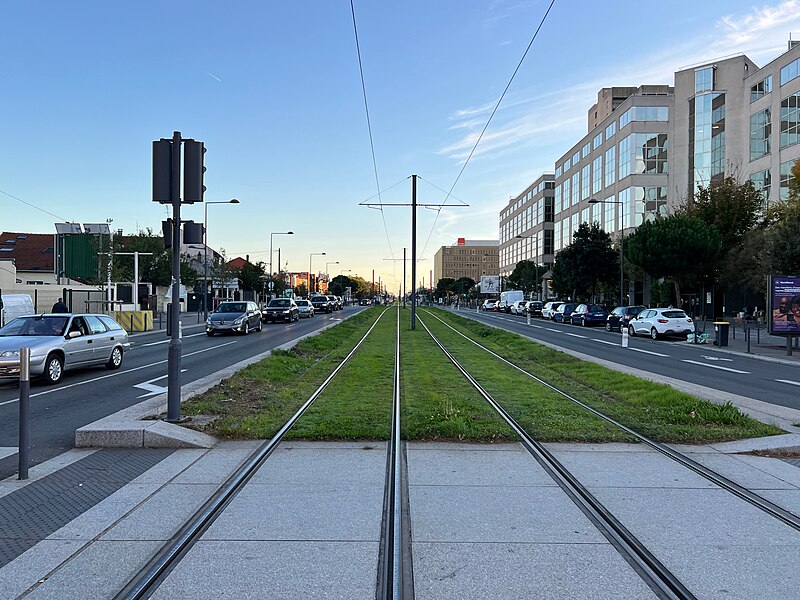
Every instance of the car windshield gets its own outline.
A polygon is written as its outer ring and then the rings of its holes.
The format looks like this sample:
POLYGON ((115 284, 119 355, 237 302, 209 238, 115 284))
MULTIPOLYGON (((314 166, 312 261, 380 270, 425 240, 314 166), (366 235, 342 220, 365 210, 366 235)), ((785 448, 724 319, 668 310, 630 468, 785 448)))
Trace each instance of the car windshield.
POLYGON ((591 312, 604 312, 605 310, 602 306, 593 304, 588 306, 588 311, 591 312))
POLYGON ((628 308, 627 313, 633 316, 637 315, 644 310, 645 310, 646 307, 642 306, 633 306, 628 308))
POLYGON ((219 305, 215 312, 222 313, 241 313, 246 312, 246 303, 224 303, 219 305))
POLYGON ((273 299, 269 304, 270 307, 288 307, 291 305, 291 301, 287 299, 273 299))
POLYGON ((297 307, 304 306, 308 306, 309 304, 310 303, 306 300, 299 300, 295 303, 299 306, 297 307))
POLYGON ((0 330, 0 336, 6 337, 11 336, 59 336, 63 335, 69 318, 64 316, 31 316, 29 317, 21 317, 13 320, 0 330))
POLYGON ((685 312, 681 310, 671 310, 667 311, 663 311, 662 314, 664 317, 671 318, 686 318, 685 312))

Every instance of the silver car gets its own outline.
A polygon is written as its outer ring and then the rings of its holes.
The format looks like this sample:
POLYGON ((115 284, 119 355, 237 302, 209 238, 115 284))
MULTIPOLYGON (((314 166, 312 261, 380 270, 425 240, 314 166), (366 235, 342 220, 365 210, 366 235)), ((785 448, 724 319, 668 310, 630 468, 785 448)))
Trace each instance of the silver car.
POLYGON ((54 384, 60 381, 65 370, 101 364, 110 369, 117 369, 122 365, 123 355, 131 348, 127 332, 111 317, 100 314, 43 314, 20 317, 13 320, 0 330, 0 378, 18 378, 20 370, 20 348, 27 347, 31 348, 30 371, 32 376, 43 376, 48 383, 54 384))
POLYGON ((305 299, 299 299, 295 301, 298 308, 300 317, 309 317, 309 318, 314 316, 314 308, 310 301, 305 299))
POLYGON ((249 301, 230 301, 220 303, 218 307, 210 314, 206 322, 206 334, 212 337, 215 333, 236 332, 246 335, 252 330, 261 331, 262 327, 261 312, 256 303, 249 301))

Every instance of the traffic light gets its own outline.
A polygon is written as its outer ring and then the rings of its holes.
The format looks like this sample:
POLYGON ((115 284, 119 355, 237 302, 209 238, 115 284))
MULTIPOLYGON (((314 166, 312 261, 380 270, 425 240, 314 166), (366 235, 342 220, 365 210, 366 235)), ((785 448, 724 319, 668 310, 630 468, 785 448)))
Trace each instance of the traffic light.
POLYGON ((162 221, 162 231, 164 242, 164 248, 168 249, 172 248, 173 228, 173 223, 172 219, 167 219, 169 220, 162 221))
POLYGON ((184 178, 183 203, 192 203, 203 202, 203 194, 206 189, 203 184, 205 168, 204 165, 204 155, 206 151, 204 147, 204 143, 193 140, 184 140, 184 178))
POLYGON ((172 142, 168 139, 162 139, 153 142, 153 201, 164 204, 170 204, 172 200, 172 142))
POLYGON ((183 244, 199 244, 203 243, 204 235, 203 237, 204 230, 203 232, 204 227, 202 223, 196 223, 193 221, 186 221, 183 225, 183 244))

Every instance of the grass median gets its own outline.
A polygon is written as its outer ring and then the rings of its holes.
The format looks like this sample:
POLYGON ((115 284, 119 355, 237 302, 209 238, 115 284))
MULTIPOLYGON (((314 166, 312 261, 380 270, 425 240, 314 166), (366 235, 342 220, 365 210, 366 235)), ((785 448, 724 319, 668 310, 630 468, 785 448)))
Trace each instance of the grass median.
MULTIPOLYGON (((742 415, 734 407, 714 405, 666 387, 574 359, 511 333, 503 332, 437 309, 432 312, 491 349, 580 399, 643 433, 663 441, 699 443, 765 435, 781 432, 742 415)), ((289 351, 275 351, 270 357, 250 366, 184 405, 184 414, 211 418, 197 420, 207 432, 224 438, 271 438, 331 373, 383 311, 382 307, 373 307, 316 336, 305 339, 289 351)), ((446 440, 480 442, 509 441, 517 437, 449 361, 421 326, 411 332, 409 311, 403 309, 401 328, 401 378, 402 436, 409 440, 446 440)), ((389 437, 397 309, 390 308, 358 351, 287 435, 287 439, 332 440, 385 440, 389 437)), ((476 378, 528 431, 543 441, 632 441, 625 433, 499 361, 445 327, 424 310, 419 313, 432 330, 476 378)))

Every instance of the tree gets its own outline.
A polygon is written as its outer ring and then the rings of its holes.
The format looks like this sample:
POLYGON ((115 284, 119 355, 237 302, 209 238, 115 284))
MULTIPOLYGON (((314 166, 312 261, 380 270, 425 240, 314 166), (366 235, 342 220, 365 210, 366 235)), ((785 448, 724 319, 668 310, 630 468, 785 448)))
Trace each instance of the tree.
POLYGON ((452 282, 450 286, 450 291, 456 294, 461 295, 466 295, 475 287, 476 283, 472 278, 468 277, 462 277, 452 282))
POLYGON ((769 270, 767 274, 794 274, 800 271, 800 161, 799 159, 791 169, 792 177, 789 181, 789 195, 786 201, 775 205, 769 214, 770 224, 767 235, 767 247, 770 258, 769 270))
POLYGON ((355 295, 356 287, 349 277, 342 275, 338 275, 332 279, 328 287, 331 293, 338 296, 344 296, 346 288, 351 288, 351 290, 355 295))
POLYGON ((294 291, 297 296, 303 297, 307 297, 308 295, 308 287, 304 283, 295 287, 294 291))
POLYGON ((695 217, 682 213, 677 213, 670 216, 646 222, 627 238, 625 244, 625 254, 631 262, 638 265, 655 278, 668 277, 672 279, 675 289, 676 299, 680 299, 680 286, 696 281, 713 272, 718 261, 722 246, 721 236, 716 228, 695 217))
POLYGON ((582 222, 573 236, 573 242, 557 254, 552 273, 554 291, 562 297, 570 296, 574 300, 578 298, 589 299, 594 298, 600 285, 613 287, 619 269, 619 265, 616 252, 613 248, 609 234, 603 231, 597 223, 590 225, 582 222))
POLYGON ((528 260, 524 260, 517 263, 516 267, 508 278, 509 284, 516 289, 521 289, 527 293, 537 291, 540 283, 540 277, 546 272, 545 268, 537 265, 534 261, 528 260))
POLYGON ((262 291, 266 276, 266 272, 264 263, 260 262, 256 264, 245 262, 238 274, 241 289, 249 291, 262 291))
POLYGON ((451 278, 441 278, 437 283, 436 288, 434 292, 434 297, 445 297, 449 296, 452 292, 452 286, 455 282, 455 279, 451 278))

